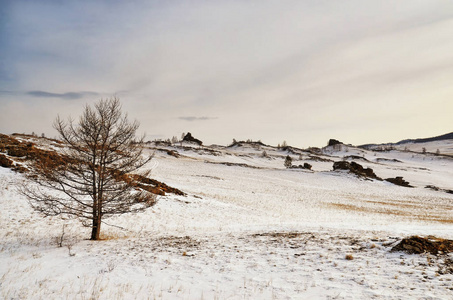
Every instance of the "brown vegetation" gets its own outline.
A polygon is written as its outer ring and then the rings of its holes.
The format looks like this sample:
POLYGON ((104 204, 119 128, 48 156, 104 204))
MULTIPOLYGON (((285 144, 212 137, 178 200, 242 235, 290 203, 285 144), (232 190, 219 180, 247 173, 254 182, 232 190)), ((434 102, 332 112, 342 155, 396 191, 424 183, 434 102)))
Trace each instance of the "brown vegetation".
MULTIPOLYGON (((29 142, 23 142, 11 136, 0 134, 0 152, 6 153, 14 157, 9 158, 5 155, 0 153, 0 166, 24 173, 30 173, 30 167, 35 168, 42 168, 47 165, 47 168, 60 168, 67 164, 71 159, 68 157, 62 155, 55 151, 46 150, 38 148, 36 144, 29 142), (20 156, 14 156, 10 154, 11 148, 14 154, 20 153, 20 156)), ((139 184, 136 184, 136 187, 147 191, 157 195, 166 195, 166 193, 172 193, 178 195, 185 195, 185 193, 175 188, 171 187, 166 184, 150 178, 138 175, 126 175, 137 177, 139 184)), ((21 137, 28 138, 32 136, 20 134, 21 137)), ((122 180, 126 180, 130 181, 131 180, 124 176, 122 180)), ((77 163, 77 161, 72 162, 77 163)))

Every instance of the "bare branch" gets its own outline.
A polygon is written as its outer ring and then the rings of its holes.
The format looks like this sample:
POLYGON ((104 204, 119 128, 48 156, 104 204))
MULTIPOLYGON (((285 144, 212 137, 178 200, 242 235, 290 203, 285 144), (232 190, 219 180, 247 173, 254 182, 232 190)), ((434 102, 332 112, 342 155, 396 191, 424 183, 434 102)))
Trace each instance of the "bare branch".
POLYGON ((116 98, 102 99, 92 107, 86 105, 76 125, 73 119, 63 120, 58 116, 55 120, 53 125, 59 134, 61 139, 68 146, 61 151, 61 160, 56 162, 51 159, 37 161, 34 165, 29 177, 34 184, 24 185, 21 189, 22 193, 27 196, 32 207, 45 215, 65 215, 78 217, 85 226, 87 220, 91 221, 92 230, 91 239, 99 239, 100 229, 103 217, 131 212, 143 211, 146 207, 155 203, 155 196, 146 191, 137 191, 138 183, 134 182, 134 177, 125 175, 136 172, 152 159, 152 155, 145 155, 143 150, 144 138, 135 139, 135 135, 139 125, 138 121, 129 122, 126 114, 122 114, 120 100, 116 98))

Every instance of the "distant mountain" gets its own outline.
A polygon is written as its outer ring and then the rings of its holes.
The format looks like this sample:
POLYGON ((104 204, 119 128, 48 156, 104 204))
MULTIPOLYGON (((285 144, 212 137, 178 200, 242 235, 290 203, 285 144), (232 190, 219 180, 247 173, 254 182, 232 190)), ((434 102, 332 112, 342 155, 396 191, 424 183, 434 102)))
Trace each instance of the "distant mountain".
POLYGON ((400 145, 410 143, 423 143, 436 141, 447 140, 453 140, 453 132, 450 133, 434 137, 427 138, 411 139, 407 139, 394 143, 373 144, 367 144, 358 146, 358 147, 366 149, 371 149, 375 147, 380 146, 387 145, 385 146, 400 145))
POLYGON ((395 145, 399 145, 409 143, 423 143, 437 141, 453 139, 453 132, 450 133, 434 137, 428 138, 410 139, 403 140, 396 143, 395 144, 395 145))

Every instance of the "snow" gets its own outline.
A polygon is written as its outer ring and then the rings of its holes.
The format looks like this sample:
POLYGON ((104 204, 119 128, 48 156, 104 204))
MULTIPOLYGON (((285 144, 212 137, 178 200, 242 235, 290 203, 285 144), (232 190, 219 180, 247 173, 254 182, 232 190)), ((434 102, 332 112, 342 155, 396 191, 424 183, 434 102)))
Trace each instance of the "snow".
POLYGON ((403 188, 384 181, 361 179, 343 172, 332 172, 332 162, 309 160, 311 154, 298 150, 294 153, 264 146, 257 148, 246 144, 241 147, 211 147, 214 152, 193 147, 165 147, 177 151, 182 156, 177 158, 149 147, 156 155, 147 167, 152 170, 152 177, 187 193, 187 197, 169 195, 160 197, 157 205, 140 214, 128 214, 105 220, 102 230, 104 241, 88 241, 89 230, 75 220, 56 218, 43 218, 31 209, 27 201, 15 188, 25 180, 21 175, 0 167, 0 296, 4 299, 452 299, 453 274, 439 274, 446 257, 427 255, 411 255, 389 251, 401 238, 412 235, 434 236, 453 239, 453 194, 425 189, 425 185, 434 185, 444 189, 452 189, 453 159, 443 156, 424 155, 401 151, 374 152, 346 146, 339 151, 329 148, 324 149, 324 155, 314 155, 336 161, 351 155, 362 156, 368 160, 355 160, 360 164, 372 168, 378 176, 384 178, 402 176, 416 188, 403 188), (313 165, 312 170, 285 169, 283 163, 285 155, 291 155, 295 166, 307 162, 313 165), (55 239, 61 237, 64 224, 62 248, 55 239), (270 158, 261 157, 264 149, 270 158))

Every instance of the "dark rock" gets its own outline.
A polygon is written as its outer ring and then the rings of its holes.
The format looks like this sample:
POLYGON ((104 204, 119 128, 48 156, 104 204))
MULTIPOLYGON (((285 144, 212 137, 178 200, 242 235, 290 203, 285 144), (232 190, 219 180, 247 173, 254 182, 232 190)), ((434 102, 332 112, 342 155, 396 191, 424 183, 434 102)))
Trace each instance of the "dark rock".
POLYGON ((201 146, 202 145, 202 141, 193 137, 189 131, 185 136, 184 135, 183 141, 195 143, 201 146))
POLYGON ((428 185, 424 187, 430 189, 431 189, 431 190, 443 192, 451 194, 453 194, 453 190, 449 189, 443 189, 433 185, 428 185))
POLYGON ((428 185, 424 187, 430 189, 431 189, 435 191, 439 191, 442 190, 438 187, 433 185, 428 185))
POLYGON ((381 180, 374 172, 371 168, 363 168, 363 166, 355 162, 339 161, 335 162, 334 161, 333 168, 335 170, 347 170, 359 176, 376 179, 381 180))
POLYGON ((333 166, 333 170, 350 170, 351 168, 351 166, 349 162, 345 161, 336 161, 338 162, 334 162, 333 166))
POLYGON ((403 177, 399 176, 394 178, 388 178, 384 180, 392 183, 394 183, 393 184, 405 187, 414 187, 410 185, 410 183, 404 180, 403 177))
POLYGON ((339 144, 343 144, 343 143, 335 139, 330 139, 328 142, 328 146, 333 146, 339 144))
POLYGON ((306 169, 311 170, 312 166, 309 164, 308 163, 304 163, 304 165, 293 165, 290 167, 288 168, 295 169, 306 169))

